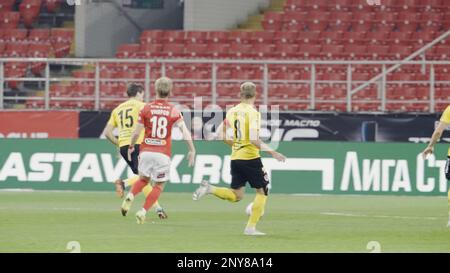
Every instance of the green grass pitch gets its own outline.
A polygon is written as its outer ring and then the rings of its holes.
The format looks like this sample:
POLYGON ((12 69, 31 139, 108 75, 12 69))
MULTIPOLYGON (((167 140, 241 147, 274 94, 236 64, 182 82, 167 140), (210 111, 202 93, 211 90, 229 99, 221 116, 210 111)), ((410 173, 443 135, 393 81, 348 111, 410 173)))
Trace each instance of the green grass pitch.
POLYGON ((160 201, 169 215, 168 220, 159 220, 152 210, 145 225, 135 224, 134 213, 142 205, 143 196, 137 198, 129 215, 123 218, 119 211, 121 201, 111 192, 4 192, 0 193, 0 252, 70 252, 66 248, 69 241, 78 241, 82 252, 283 252, 370 252, 367 246, 370 241, 378 241, 381 252, 450 252, 450 228, 447 228, 447 199, 442 197, 328 196, 299 196, 274 194, 269 197, 265 214, 258 227, 269 235, 262 237, 247 237, 242 234, 246 222, 245 207, 253 199, 253 194, 248 194, 244 200, 234 204, 209 196, 197 202, 193 202, 189 193, 163 193, 160 201))

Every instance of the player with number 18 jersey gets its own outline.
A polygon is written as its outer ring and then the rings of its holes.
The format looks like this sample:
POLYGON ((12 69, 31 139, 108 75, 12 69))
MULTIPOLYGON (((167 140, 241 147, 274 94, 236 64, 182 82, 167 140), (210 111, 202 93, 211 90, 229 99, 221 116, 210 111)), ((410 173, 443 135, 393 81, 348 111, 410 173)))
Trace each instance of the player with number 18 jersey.
POLYGON ((138 122, 145 126, 145 131, 144 138, 140 146, 141 153, 146 151, 151 152, 163 153, 169 157, 171 156, 171 134, 173 125, 181 119, 183 118, 179 110, 178 110, 171 104, 165 100, 156 100, 148 104, 140 111, 138 122))

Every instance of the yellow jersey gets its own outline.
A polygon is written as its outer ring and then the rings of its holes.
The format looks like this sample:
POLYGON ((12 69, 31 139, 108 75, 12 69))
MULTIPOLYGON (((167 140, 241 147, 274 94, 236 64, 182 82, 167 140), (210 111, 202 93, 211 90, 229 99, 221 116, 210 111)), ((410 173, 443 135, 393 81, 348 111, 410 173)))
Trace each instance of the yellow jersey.
POLYGON ((442 115, 440 121, 445 123, 450 124, 450 104, 445 110, 442 115))
POLYGON ((259 148, 252 144, 250 139, 259 137, 259 134, 261 117, 260 113, 251 105, 244 103, 240 103, 229 110, 226 115, 226 124, 233 129, 233 140, 231 160, 249 160, 261 157, 260 156, 259 148), (255 136, 250 136, 251 131, 257 132, 255 136))
MULTIPOLYGON (((131 137, 138 122, 138 118, 140 110, 144 107, 145 103, 132 98, 124 102, 119 105, 112 111, 108 124, 114 127, 117 127, 119 132, 118 135, 118 146, 121 147, 131 144, 131 137)), ((143 130, 136 143, 139 144, 143 141, 144 136, 144 132, 143 130)))

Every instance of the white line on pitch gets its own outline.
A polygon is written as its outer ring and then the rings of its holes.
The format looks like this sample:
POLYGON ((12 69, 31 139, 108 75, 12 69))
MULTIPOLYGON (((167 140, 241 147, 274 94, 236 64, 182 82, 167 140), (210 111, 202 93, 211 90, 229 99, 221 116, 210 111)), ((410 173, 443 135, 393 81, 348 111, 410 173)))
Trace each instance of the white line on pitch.
POLYGON ((376 218, 385 218, 404 219, 417 219, 436 220, 441 220, 441 218, 439 217, 428 217, 410 216, 406 216, 386 215, 373 215, 355 214, 349 213, 329 212, 322 212, 321 215, 335 216, 354 217, 376 218))

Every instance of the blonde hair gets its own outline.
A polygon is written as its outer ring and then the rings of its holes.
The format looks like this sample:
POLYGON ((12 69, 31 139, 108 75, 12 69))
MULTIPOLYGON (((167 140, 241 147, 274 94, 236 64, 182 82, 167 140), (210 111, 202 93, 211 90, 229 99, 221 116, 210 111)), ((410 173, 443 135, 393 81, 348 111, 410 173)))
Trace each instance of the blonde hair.
POLYGON ((156 92, 160 98, 164 98, 168 97, 172 89, 173 84, 171 79, 167 77, 162 77, 158 79, 157 79, 155 83, 155 88, 156 92))
POLYGON ((256 95, 256 86, 254 83, 250 82, 245 82, 241 85, 240 90, 240 95, 242 99, 247 99, 254 98, 256 95))

